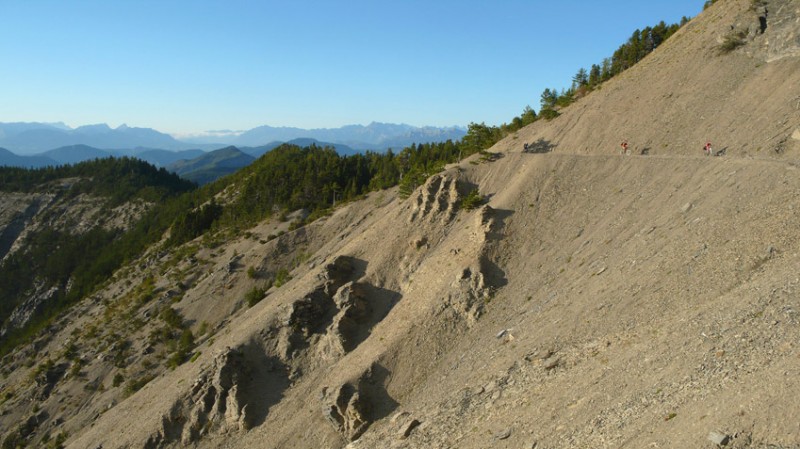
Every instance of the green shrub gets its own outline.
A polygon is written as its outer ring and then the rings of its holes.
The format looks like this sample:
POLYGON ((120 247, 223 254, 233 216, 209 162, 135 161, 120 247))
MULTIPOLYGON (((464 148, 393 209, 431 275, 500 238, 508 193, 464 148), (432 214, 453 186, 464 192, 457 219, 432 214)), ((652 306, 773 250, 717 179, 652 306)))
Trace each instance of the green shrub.
POLYGON ((258 273, 254 266, 250 266, 247 270, 247 274, 248 278, 253 279, 257 278, 258 277, 258 273))
POLYGON ((179 313, 171 307, 165 307, 159 315, 161 319, 171 327, 177 329, 183 328, 183 319, 179 313))
POLYGON ((484 200, 477 189, 470 192, 467 196, 462 199, 461 204, 461 208, 465 210, 472 210, 478 207, 482 204, 484 200))
POLYGON ((275 279, 273 284, 276 288, 280 288, 283 285, 291 280, 292 278, 289 272, 286 268, 280 268, 276 274, 275 279))
POLYGON ((112 380, 112 385, 113 387, 117 387, 121 385, 124 381, 124 375, 120 373, 116 373, 112 380))
POLYGON ((195 345, 193 333, 188 329, 184 329, 177 343, 176 349, 167 361, 167 365, 170 369, 174 369, 185 362, 195 345))
POLYGON ((266 292, 262 287, 256 286, 249 291, 246 294, 244 299, 248 307, 252 307, 263 299, 266 292))
POLYGON ((741 31, 733 31, 729 34, 724 37, 723 43, 718 46, 718 54, 726 54, 731 52, 744 45, 745 45, 746 41, 745 42, 746 32, 739 30, 741 31))
POLYGON ((540 111, 539 116, 544 119, 549 121, 559 116, 560 114, 559 112, 554 109, 550 108, 545 108, 540 111))
POLYGON ((140 378, 131 380, 126 383, 124 391, 124 394, 126 397, 131 395, 142 388, 148 383, 156 377, 149 374, 140 378))

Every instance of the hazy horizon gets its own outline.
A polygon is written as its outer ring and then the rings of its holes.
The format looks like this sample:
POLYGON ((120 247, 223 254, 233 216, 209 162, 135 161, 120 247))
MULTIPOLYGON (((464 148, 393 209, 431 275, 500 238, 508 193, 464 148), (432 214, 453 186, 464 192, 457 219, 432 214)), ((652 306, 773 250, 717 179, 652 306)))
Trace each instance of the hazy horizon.
POLYGON ((10 2, 1 7, 6 22, 0 38, 13 44, 0 48, 5 74, 1 89, 0 122, 62 122, 71 127, 97 123, 156 129, 174 136, 194 136, 213 130, 245 130, 264 125, 313 129, 379 122, 441 127, 464 126, 473 121, 496 125, 509 121, 528 105, 538 109, 539 95, 544 88, 566 88, 576 71, 608 58, 636 29, 699 14, 703 0, 644 3, 627 0, 608 5, 584 0, 544 3, 509 0, 491 3, 443 1, 433 4, 416 1, 377 4, 361 0, 344 4, 316 1, 298 3, 237 1, 224 4, 201 4, 186 1, 129 3, 83 0, 74 2, 10 2))

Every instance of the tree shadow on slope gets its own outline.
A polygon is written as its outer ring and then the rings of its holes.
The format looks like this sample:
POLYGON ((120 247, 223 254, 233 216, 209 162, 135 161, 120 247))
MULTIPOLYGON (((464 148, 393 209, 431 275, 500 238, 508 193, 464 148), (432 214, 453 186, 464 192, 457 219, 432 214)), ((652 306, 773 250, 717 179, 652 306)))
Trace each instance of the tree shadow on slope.
POLYGON ((532 143, 526 144, 523 149, 523 153, 537 154, 548 153, 552 151, 557 147, 550 141, 540 138, 532 143))

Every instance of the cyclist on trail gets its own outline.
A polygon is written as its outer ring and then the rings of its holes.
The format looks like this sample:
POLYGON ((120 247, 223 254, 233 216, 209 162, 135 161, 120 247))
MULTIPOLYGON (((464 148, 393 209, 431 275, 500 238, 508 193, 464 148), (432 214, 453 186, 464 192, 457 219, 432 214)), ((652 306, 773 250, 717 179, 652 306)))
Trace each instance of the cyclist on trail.
POLYGON ((712 156, 713 154, 712 146, 710 141, 704 145, 704 154, 707 156, 712 156))
POLYGON ((624 140, 621 144, 621 154, 624 155, 629 154, 628 151, 628 144, 627 140, 624 140))

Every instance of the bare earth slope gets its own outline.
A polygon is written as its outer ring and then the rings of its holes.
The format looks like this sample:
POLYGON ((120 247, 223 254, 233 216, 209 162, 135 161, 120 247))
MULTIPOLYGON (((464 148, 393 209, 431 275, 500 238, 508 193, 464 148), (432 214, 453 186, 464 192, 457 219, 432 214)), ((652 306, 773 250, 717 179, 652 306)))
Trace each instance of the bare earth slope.
POLYGON ((519 140, 505 144, 522 148, 522 142, 542 139, 556 145, 555 151, 616 154, 621 140, 628 139, 635 155, 646 149, 652 154, 702 155, 702 145, 709 139, 717 150, 726 149, 729 155, 756 157, 783 155, 797 158, 800 148, 800 73, 797 60, 800 53, 799 6, 796 0, 766 1, 766 15, 749 0, 724 0, 707 10, 680 30, 663 46, 583 100, 563 111, 563 115, 550 126, 537 123, 520 132, 519 140), (751 29, 746 46, 720 57, 719 45, 725 38, 751 29), (759 16, 765 16, 766 30, 762 35, 753 29, 759 29, 759 16))
MULTIPOLYGON (((568 108, 553 122, 537 122, 494 146, 494 162, 473 159, 447 168, 403 201, 387 190, 341 208, 332 216, 269 241, 260 238, 278 228, 267 222, 224 248, 199 250, 195 262, 164 268, 169 257, 152 258, 123 274, 44 346, 49 353, 126 295, 132 280, 152 275, 166 289, 176 269, 186 290, 172 305, 197 328, 205 320, 214 336, 201 338, 196 359, 159 375, 127 399, 111 381, 115 369, 93 360, 87 369, 106 389, 89 395, 74 415, 56 424, 57 398, 72 383, 55 381, 41 428, 70 431, 67 448, 181 447, 220 448, 481 448, 716 447, 713 437, 731 447, 800 447, 800 276, 800 179, 798 175, 800 74, 800 1, 767 0, 766 30, 749 0, 720 0, 641 63, 568 108), (250 309, 241 307, 241 295, 258 281, 244 275, 246 265, 274 271, 282 259, 295 259, 293 278, 250 309), (752 31, 744 46, 718 57, 716 48, 733 26, 752 31), (476 187, 488 202, 473 211, 460 207, 461 199, 476 187), (555 150, 546 154, 522 154, 522 143, 541 139, 555 150), (703 157, 700 147, 707 138, 728 152, 725 157, 703 157), (650 155, 618 156, 615 149, 623 138, 650 155)), ((136 341, 126 373, 130 378, 147 350, 136 341)), ((16 413, 25 406, 21 390, 12 402, 16 413)), ((22 367, 5 382, 24 381, 22 367)), ((137 331, 145 341, 152 319, 137 331)))

